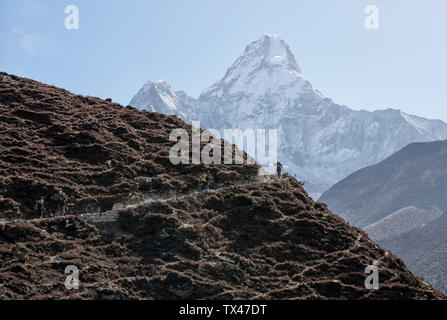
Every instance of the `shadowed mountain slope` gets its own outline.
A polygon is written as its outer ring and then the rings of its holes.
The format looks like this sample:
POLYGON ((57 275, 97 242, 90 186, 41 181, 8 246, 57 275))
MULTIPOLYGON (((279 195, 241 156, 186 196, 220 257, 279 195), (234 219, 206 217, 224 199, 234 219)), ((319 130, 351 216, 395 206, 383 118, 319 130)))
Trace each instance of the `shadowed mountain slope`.
POLYGON ((446 292, 447 252, 444 244, 446 225, 447 198, 444 193, 447 188, 447 141, 435 141, 437 142, 415 143, 409 145, 378 164, 359 170, 341 181, 325 192, 319 200, 328 204, 329 208, 344 218, 350 223, 361 227, 368 233, 371 238, 397 254, 407 262, 410 270, 423 277, 437 288, 446 292))
POLYGON ((390 249, 404 259, 413 272, 421 276, 442 292, 447 293, 447 236, 446 232, 447 228, 447 214, 443 214, 442 216, 425 225, 415 228, 410 231, 401 234, 395 237, 379 240, 379 243, 385 247, 390 249))
POLYGON ((375 165, 364 168, 350 175, 333 186, 320 197, 319 201, 327 203, 332 210, 356 226, 363 227, 376 222, 398 210, 412 206, 422 209, 431 210, 437 208, 443 212, 447 210, 447 197, 444 196, 447 189, 447 141, 436 141, 423 143, 412 143, 384 160, 375 165))

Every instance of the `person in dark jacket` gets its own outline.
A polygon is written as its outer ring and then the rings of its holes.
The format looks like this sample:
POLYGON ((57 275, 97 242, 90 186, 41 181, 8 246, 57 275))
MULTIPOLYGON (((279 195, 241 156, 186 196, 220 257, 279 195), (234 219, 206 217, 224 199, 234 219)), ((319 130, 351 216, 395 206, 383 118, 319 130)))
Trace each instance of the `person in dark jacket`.
POLYGON ((65 215, 66 213, 66 204, 67 200, 65 194, 61 191, 63 190, 59 190, 56 194, 55 196, 57 204, 57 207, 60 215, 65 215))
POLYGON ((46 210, 45 205, 45 201, 43 195, 40 200, 37 201, 36 205, 36 209, 39 216, 39 218, 43 218, 44 214, 46 210))
POLYGON ((281 172, 283 168, 283 165, 278 161, 276 165, 276 168, 278 177, 282 176, 281 175, 281 172))

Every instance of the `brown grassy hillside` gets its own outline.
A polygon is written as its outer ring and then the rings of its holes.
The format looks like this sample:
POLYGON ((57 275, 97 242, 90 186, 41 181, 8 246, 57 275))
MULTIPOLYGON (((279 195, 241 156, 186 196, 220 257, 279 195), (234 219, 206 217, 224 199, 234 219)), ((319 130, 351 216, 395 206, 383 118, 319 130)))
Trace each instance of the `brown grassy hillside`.
MULTIPOLYGON (((33 217, 36 199, 45 196, 50 211, 56 208, 51 198, 59 187, 68 195, 72 213, 88 212, 92 210, 110 210, 115 202, 132 197, 136 199, 143 193, 176 191, 182 192, 195 187, 206 165, 172 165, 168 157, 170 148, 174 143, 168 140, 171 129, 184 128, 192 131, 184 122, 176 117, 142 111, 129 107, 125 107, 96 98, 71 94, 68 91, 0 72, 0 215, 4 217, 33 217), (139 177, 152 178, 151 183, 147 183, 139 177)), ((225 182, 257 175, 257 166, 225 165, 210 168, 217 181, 225 182)))
POLYGON ((215 188, 196 193, 197 177, 204 170, 202 165, 172 165, 166 157, 171 143, 168 139, 170 129, 189 126, 175 118, 124 107, 95 98, 76 96, 66 91, 2 73, 0 77, 0 146, 1 193, 0 224, 0 298, 54 299, 218 299, 253 298, 272 299, 444 299, 443 295, 409 272, 402 261, 373 243, 364 232, 350 226, 320 203, 315 203, 307 194, 300 183, 291 177, 258 179, 258 166, 238 165, 207 166, 216 179, 215 188), (32 200, 43 194, 50 195, 61 187, 73 203, 70 216, 31 220, 7 221, 11 217, 32 218, 32 200), (118 211, 118 221, 106 224, 92 225, 79 215, 91 201, 99 205, 101 211, 110 209, 116 201, 133 203, 118 211), (365 266, 374 263, 379 267, 379 290, 364 289, 365 266), (81 284, 79 290, 66 290, 64 269, 70 265, 78 266, 81 284), (148 193, 159 198, 143 202, 137 200, 148 193))

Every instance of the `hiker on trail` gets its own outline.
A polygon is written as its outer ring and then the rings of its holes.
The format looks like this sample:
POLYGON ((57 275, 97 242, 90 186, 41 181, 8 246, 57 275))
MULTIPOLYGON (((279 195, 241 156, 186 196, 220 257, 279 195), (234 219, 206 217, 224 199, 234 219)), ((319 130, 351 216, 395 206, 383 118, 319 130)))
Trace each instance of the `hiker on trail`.
POLYGON ((202 187, 207 187, 209 182, 209 173, 208 171, 205 173, 203 173, 200 179, 199 186, 202 187))
POLYGON ((67 200, 65 194, 61 191, 63 190, 60 190, 56 193, 55 198, 57 203, 57 207, 60 215, 65 215, 66 213, 66 204, 67 200))
POLYGON ((276 168, 278 177, 282 176, 281 175, 281 173, 283 166, 283 165, 278 161, 276 165, 276 168))
POLYGON ((46 209, 45 206, 45 201, 43 195, 40 200, 37 201, 36 205, 36 209, 39 215, 39 218, 42 218, 44 214, 46 209))

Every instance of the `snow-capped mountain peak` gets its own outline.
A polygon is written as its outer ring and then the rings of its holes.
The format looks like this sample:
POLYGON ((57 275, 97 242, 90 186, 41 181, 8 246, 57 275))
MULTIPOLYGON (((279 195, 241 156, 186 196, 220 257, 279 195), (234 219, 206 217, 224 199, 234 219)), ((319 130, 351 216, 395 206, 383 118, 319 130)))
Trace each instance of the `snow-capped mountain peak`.
POLYGON ((195 112, 195 103, 194 99, 190 98, 182 91, 175 92, 170 85, 165 80, 160 80, 156 81, 147 81, 144 85, 134 97, 128 105, 137 106, 141 109, 171 115, 175 115, 189 122, 196 119, 195 112))
POLYGON ((285 92, 296 97, 305 94, 311 94, 316 98, 321 98, 321 94, 313 88, 312 84, 303 77, 302 71, 296 62, 295 58, 287 43, 278 36, 266 34, 259 39, 249 44, 245 49, 243 53, 227 71, 224 77, 219 81, 204 91, 202 95, 207 96, 215 96, 220 97, 224 94, 238 95, 242 93, 247 96, 256 97, 260 97, 277 93, 285 92))
POLYGON ((295 58, 287 43, 278 36, 265 34, 263 37, 251 43, 246 47, 244 52, 235 62, 224 79, 231 79, 232 75, 244 73, 250 73, 255 72, 258 68, 284 69, 295 75, 301 75, 302 71, 296 62, 295 58))
POLYGON ((186 117, 185 113, 180 102, 179 102, 174 90, 168 85, 166 81, 162 80, 155 81, 157 82, 150 81, 146 82, 135 97, 134 97, 130 103, 132 105, 139 105, 141 109, 145 109, 150 111, 154 111, 161 112, 167 114, 177 115, 181 117, 186 117), (153 106, 156 105, 156 108, 153 106))

